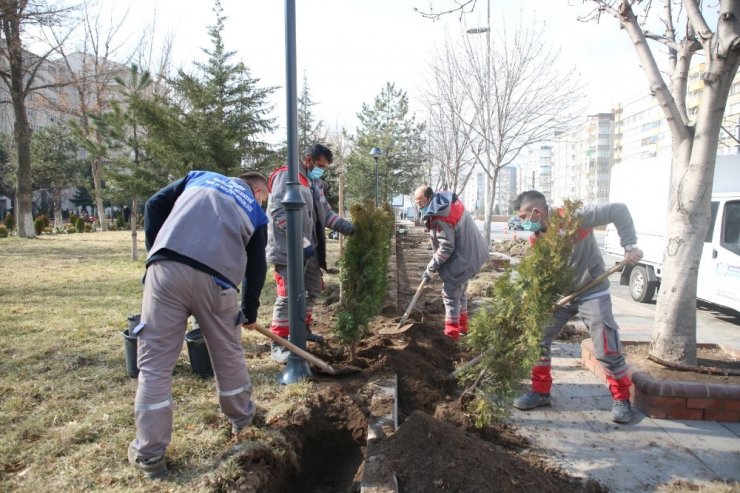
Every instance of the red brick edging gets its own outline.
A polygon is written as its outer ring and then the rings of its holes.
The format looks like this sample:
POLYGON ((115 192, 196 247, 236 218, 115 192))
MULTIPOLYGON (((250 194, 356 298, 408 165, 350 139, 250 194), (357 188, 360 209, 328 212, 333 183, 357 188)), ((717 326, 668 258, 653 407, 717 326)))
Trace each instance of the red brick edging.
MULTIPOLYGON (((658 381, 636 367, 630 365, 628 373, 633 383, 631 390, 631 400, 635 406, 649 417, 665 419, 689 419, 734 422, 740 422, 740 385, 730 384, 703 383, 682 381, 658 381)), ((585 339, 581 344, 583 365, 606 383, 606 376, 602 366, 595 356, 592 339, 585 339)))

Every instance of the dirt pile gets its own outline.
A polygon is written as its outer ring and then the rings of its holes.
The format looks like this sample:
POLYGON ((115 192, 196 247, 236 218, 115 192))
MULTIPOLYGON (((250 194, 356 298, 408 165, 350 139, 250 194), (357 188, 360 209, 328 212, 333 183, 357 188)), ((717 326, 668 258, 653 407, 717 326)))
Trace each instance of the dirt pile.
POLYGON ((519 258, 523 257, 529 249, 528 241, 523 238, 508 240, 494 242, 493 251, 505 254, 512 257, 519 258))
POLYGON ((597 484, 585 484, 546 466, 536 467, 520 455, 449 424, 438 421, 428 414, 418 411, 413 413, 393 435, 378 446, 377 454, 382 455, 395 473, 399 483, 399 490, 408 493, 425 493, 431 491, 466 492, 521 492, 602 491, 597 484))

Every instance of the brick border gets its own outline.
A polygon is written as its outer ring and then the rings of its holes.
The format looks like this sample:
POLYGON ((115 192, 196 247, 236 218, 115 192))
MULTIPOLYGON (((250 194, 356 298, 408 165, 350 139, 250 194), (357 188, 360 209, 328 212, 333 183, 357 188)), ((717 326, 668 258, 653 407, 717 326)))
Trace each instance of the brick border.
MULTIPOLYGON (((668 419, 686 419, 740 422, 740 384, 718 384, 714 383, 704 384, 696 382, 678 381, 658 381, 634 365, 629 365, 628 373, 633 383, 631 390, 631 400, 636 407, 651 418, 668 419)), ((606 383, 606 376, 602 366, 595 356, 591 338, 581 341, 581 357, 583 365, 606 383)), ((624 342, 625 345, 635 345, 641 343, 635 342, 624 342)), ((715 345, 701 344, 700 347, 716 347, 715 345)))

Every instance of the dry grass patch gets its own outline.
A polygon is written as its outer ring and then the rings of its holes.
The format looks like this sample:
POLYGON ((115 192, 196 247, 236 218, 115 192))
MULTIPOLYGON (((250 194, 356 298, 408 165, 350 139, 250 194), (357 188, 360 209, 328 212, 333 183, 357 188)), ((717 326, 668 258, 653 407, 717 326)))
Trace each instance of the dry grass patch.
MULTIPOLYGON (((219 412, 213 381, 199 379, 191 373, 185 349, 174 371, 175 420, 173 441, 168 451, 168 462, 175 473, 166 482, 148 483, 126 461, 126 445, 134 437, 133 404, 136 382, 126 375, 122 335, 127 316, 140 311, 144 265, 130 260, 130 234, 126 232, 47 236, 32 240, 14 238, 0 239, 0 340, 0 427, 4 436, 0 442, 0 491, 158 490, 187 491, 207 489, 206 479, 228 465, 222 457, 230 447, 230 424, 219 412)), ((281 367, 269 360, 269 341, 257 333, 243 333, 243 343, 255 389, 255 400, 261 413, 296 397, 291 394, 308 390, 287 390, 277 383, 281 367)), ((268 325, 276 289, 270 272, 263 295, 259 322, 268 325)), ((255 436, 252 442, 276 443, 274 438, 267 433, 255 436)))

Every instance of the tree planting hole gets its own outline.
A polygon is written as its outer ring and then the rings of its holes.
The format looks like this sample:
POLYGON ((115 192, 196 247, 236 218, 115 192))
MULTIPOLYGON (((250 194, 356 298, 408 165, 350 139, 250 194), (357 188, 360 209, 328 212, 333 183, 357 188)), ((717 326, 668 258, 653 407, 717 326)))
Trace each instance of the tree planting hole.
POLYGON ((364 458, 365 437, 367 429, 366 421, 360 428, 355 423, 333 422, 320 415, 307 422, 301 431, 303 443, 298 470, 284 491, 326 493, 351 492, 359 491, 361 477, 358 473, 364 458))

